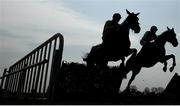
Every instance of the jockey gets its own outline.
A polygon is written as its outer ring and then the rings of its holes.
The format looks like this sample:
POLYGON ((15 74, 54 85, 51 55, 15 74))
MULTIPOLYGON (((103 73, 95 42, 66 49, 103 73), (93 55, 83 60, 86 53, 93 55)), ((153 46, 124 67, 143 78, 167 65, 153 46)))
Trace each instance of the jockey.
POLYGON ((119 28, 120 25, 117 23, 120 21, 121 17, 122 16, 118 13, 114 13, 116 14, 113 14, 112 20, 110 20, 106 21, 105 25, 104 26, 102 40, 103 41, 102 44, 106 47, 111 44, 112 44, 113 40, 113 37, 116 33, 119 28))
POLYGON ((144 35, 140 41, 140 43, 143 47, 146 43, 147 44, 154 41, 157 37, 156 33, 158 29, 157 28, 156 26, 152 26, 150 30, 151 31, 146 31, 144 35))

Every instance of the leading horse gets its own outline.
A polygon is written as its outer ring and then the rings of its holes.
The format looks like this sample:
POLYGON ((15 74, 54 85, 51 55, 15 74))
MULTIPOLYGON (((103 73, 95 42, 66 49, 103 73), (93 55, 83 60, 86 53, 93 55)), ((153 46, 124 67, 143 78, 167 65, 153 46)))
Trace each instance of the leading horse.
POLYGON ((132 48, 130 48, 131 43, 129 37, 129 32, 131 28, 135 33, 139 33, 141 28, 140 29, 139 22, 138 23, 139 19, 137 16, 140 14, 138 13, 136 14, 132 12, 131 14, 126 8, 126 11, 128 15, 127 17, 120 26, 119 31, 118 29, 117 34, 111 36, 115 37, 113 39, 113 44, 109 44, 111 45, 110 50, 108 49, 104 49, 103 45, 102 44, 98 44, 98 45, 92 47, 90 52, 83 60, 87 62, 87 66, 91 67, 95 66, 106 67, 108 63, 108 61, 115 61, 122 60, 123 65, 124 64, 125 56, 131 55, 131 57, 136 55, 137 51, 136 49, 132 48))
POLYGON ((165 45, 167 41, 173 45, 173 47, 177 47, 178 45, 178 41, 176 37, 176 33, 174 32, 174 28, 170 29, 167 26, 167 30, 157 37, 157 39, 153 42, 143 46, 140 51, 136 56, 132 58, 127 60, 126 65, 125 71, 126 69, 125 75, 131 71, 132 69, 132 75, 128 83, 128 85, 126 89, 128 92, 130 85, 140 71, 142 67, 146 67, 148 68, 153 66, 158 62, 164 63, 163 71, 166 72, 167 68, 167 60, 171 59, 172 57, 173 61, 172 67, 170 67, 170 72, 172 72, 173 71, 176 64, 175 57, 173 54, 169 55, 166 55, 165 45))

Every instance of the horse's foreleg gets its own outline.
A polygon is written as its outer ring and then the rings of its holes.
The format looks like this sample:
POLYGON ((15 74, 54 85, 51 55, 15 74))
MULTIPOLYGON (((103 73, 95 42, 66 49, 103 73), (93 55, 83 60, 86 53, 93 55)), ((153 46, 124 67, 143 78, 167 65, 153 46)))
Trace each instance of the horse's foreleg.
POLYGON ((120 67, 118 68, 123 69, 125 68, 124 62, 125 60, 125 58, 124 56, 121 60, 122 62, 120 63, 120 67))
POLYGON ((131 55, 131 57, 127 61, 125 66, 125 70, 124 70, 124 77, 126 80, 127 76, 126 77, 127 73, 129 73, 129 71, 132 69, 132 64, 134 61, 133 61, 137 53, 137 50, 136 49, 129 49, 129 51, 128 51, 128 55, 126 56, 131 55), (132 55, 131 54, 132 54, 132 55))
POLYGON ((137 54, 137 50, 135 49, 129 49, 129 54, 128 55, 132 54, 130 58, 128 59, 126 63, 126 67, 128 68, 132 67, 132 63, 134 63, 134 58, 135 58, 137 54))
POLYGON ((133 48, 134 49, 129 49, 129 55, 132 54, 130 58, 129 57, 128 61, 132 61, 132 59, 134 59, 137 54, 137 50, 133 48))
POLYGON ((137 49, 133 48, 131 48, 130 50, 129 48, 129 52, 128 55, 132 54, 131 58, 132 57, 135 57, 137 53, 137 49))
POLYGON ((140 71, 141 69, 141 67, 136 67, 136 68, 132 70, 132 75, 129 81, 126 89, 129 90, 130 88, 130 86, 132 82, 140 71))
POLYGON ((167 61, 165 61, 164 64, 163 71, 166 72, 167 68, 167 61))
POLYGON ((171 59, 172 58, 173 59, 173 63, 171 67, 170 68, 170 72, 172 72, 173 71, 175 66, 176 66, 176 62, 175 57, 172 53, 171 55, 166 55, 164 59, 163 58, 164 62, 164 66, 163 71, 166 67, 167 69, 167 60, 171 59))
POLYGON ((170 72, 172 72, 173 71, 175 66, 176 66, 176 62, 175 57, 172 53, 171 55, 172 59, 173 59, 173 63, 171 67, 170 68, 170 72))

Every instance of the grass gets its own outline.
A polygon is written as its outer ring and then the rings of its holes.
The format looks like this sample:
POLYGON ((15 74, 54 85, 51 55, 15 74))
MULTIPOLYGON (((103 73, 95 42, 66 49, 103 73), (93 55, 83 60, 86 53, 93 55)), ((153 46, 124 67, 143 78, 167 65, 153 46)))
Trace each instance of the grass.
POLYGON ((84 105, 95 105, 93 104, 99 105, 97 104, 106 105, 122 105, 173 105, 180 104, 179 97, 180 96, 165 93, 163 92, 158 93, 156 92, 140 92, 132 87, 129 92, 119 92, 119 89, 121 85, 121 83, 123 79, 123 69, 118 67, 109 67, 105 69, 103 69, 96 67, 89 69, 87 68, 85 64, 73 63, 74 62, 70 63, 63 63, 58 75, 58 80, 54 91, 53 98, 52 100, 44 99, 30 99, 20 98, 22 99, 16 98, 0 98, 0 104, 6 104, 13 105, 11 104, 22 105, 32 105, 36 104, 47 105, 56 105, 60 104, 65 105, 70 105, 74 104, 79 105, 83 104, 84 105))

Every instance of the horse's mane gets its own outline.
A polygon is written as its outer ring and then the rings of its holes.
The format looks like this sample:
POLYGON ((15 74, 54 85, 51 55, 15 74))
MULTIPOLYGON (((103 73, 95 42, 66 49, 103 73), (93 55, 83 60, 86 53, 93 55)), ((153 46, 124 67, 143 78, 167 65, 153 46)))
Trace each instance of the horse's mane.
POLYGON ((167 30, 163 32, 159 35, 158 35, 156 40, 154 41, 157 41, 163 37, 167 34, 168 30, 167 30))
POLYGON ((128 17, 130 16, 127 16, 120 25, 122 26, 123 25, 127 23, 129 18, 128 17))
POLYGON ((163 36, 167 34, 168 30, 167 30, 163 32, 158 36, 163 36))

